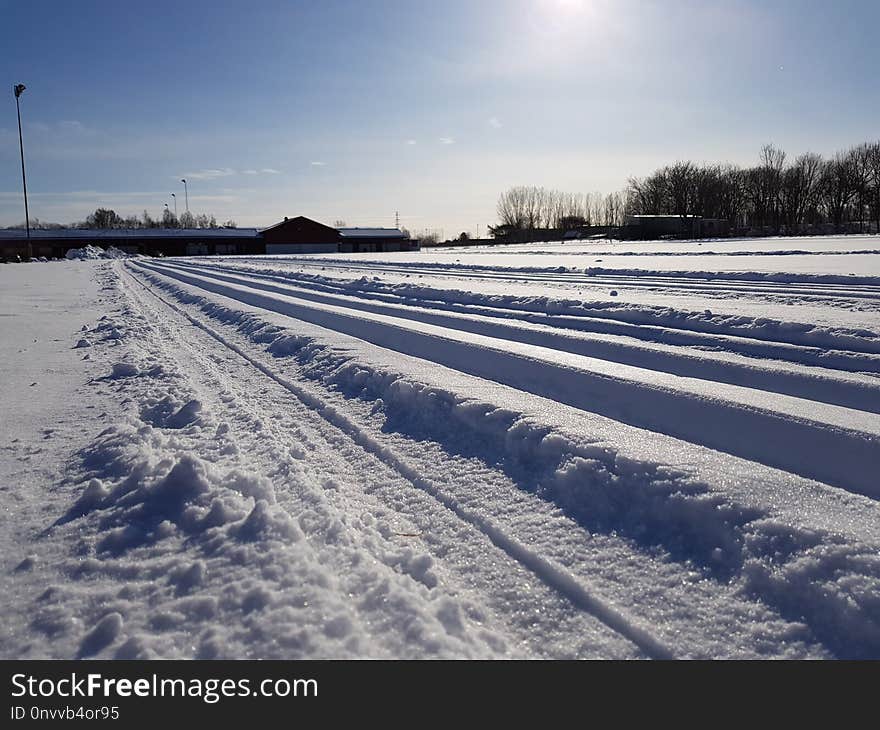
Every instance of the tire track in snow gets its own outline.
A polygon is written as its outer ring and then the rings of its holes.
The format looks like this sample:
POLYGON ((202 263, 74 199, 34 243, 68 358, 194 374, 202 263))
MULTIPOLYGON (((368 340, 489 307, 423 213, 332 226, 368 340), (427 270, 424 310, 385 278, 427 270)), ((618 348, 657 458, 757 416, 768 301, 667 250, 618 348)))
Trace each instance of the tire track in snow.
POLYGON ((636 645, 651 659, 674 659, 673 650, 656 638, 649 630, 583 585, 566 570, 514 538, 488 519, 463 505, 434 482, 422 475, 389 447, 379 442, 346 415, 314 394, 289 379, 277 374, 211 327, 149 288, 145 287, 168 307, 184 317, 219 343, 237 354, 264 375, 279 384, 316 413, 344 433, 361 448, 376 457, 403 477, 416 488, 432 497, 459 518, 479 530, 495 545, 538 577, 543 583, 556 591, 578 608, 595 617, 604 624, 636 645))
POLYGON ((171 267, 139 263, 140 267, 249 304, 339 331, 376 344, 611 418, 627 424, 656 431, 875 498, 880 497, 880 488, 873 476, 873 465, 880 461, 880 440, 873 415, 829 406, 819 410, 819 404, 779 396, 767 407, 751 390, 730 386, 719 396, 712 391, 711 384, 671 376, 661 379, 653 371, 606 364, 534 346, 516 346, 510 341, 462 333, 431 325, 415 326, 406 320, 384 315, 367 316, 341 307, 315 304, 292 296, 262 292, 243 284, 225 284, 171 267))

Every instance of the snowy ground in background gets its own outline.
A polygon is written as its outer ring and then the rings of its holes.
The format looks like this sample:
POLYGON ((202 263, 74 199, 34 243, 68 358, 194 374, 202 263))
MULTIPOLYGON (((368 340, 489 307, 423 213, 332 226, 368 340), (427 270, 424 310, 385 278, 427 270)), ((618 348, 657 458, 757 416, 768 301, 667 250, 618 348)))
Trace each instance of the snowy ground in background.
POLYGON ((612 269, 617 271, 698 272, 749 272, 872 277, 880 281, 880 236, 854 235, 842 237, 743 239, 720 239, 692 242, 670 241, 612 241, 601 239, 589 242, 582 241, 427 249, 417 252, 400 252, 376 254, 337 254, 326 258, 344 262, 376 261, 391 264, 410 264, 458 267, 546 269, 555 267, 612 269))
POLYGON ((620 308, 650 307, 680 311, 709 311, 755 318, 769 318, 875 330, 880 314, 880 299, 875 295, 880 284, 880 239, 876 236, 851 236, 835 238, 749 239, 693 242, 574 242, 445 249, 409 253, 353 254, 220 259, 224 265, 306 273, 346 280, 366 277, 383 283, 472 292, 493 296, 542 297, 582 300, 620 308), (726 255, 703 255, 709 251, 726 255), (771 254, 785 249, 786 255, 771 254))
POLYGON ((0 429, 4 619, 0 650, 3 657, 620 657, 880 657, 880 338, 880 245, 876 236, 834 239, 554 244, 407 254, 68 262, 0 266, 1 390, 5 414, 0 429))

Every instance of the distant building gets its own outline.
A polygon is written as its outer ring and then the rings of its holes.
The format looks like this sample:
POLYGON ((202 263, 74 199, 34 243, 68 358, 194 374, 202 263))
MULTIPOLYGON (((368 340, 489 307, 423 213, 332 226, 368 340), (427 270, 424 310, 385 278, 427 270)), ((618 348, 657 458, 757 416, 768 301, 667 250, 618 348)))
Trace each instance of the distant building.
POLYGON ((260 234, 265 242, 265 254, 274 254, 346 252, 376 252, 416 250, 419 242, 413 240, 405 233, 395 228, 333 228, 302 216, 286 219, 277 224, 261 230, 260 234))
POLYGON ((410 239, 408 235, 398 229, 386 228, 338 228, 341 238, 339 252, 356 252, 403 251, 414 250, 418 248, 418 244, 410 239))
MULTIPOLYGON (((31 231, 33 257, 63 258, 68 250, 92 245, 104 248, 113 246, 127 252, 158 256, 237 255, 402 251, 418 249, 418 243, 398 229, 378 228, 333 228, 299 215, 266 228, 168 229, 156 228, 134 229, 35 229, 31 231)), ((27 251, 26 231, 21 229, 0 229, 0 256, 4 260, 25 259, 27 251)))
POLYGON ((638 239, 647 240, 661 238, 684 238, 723 237, 730 234, 730 222, 724 219, 715 219, 689 215, 685 216, 671 215, 633 215, 626 218, 625 224, 621 230, 621 237, 627 239, 638 239))
POLYGON ((560 228, 519 228, 509 225, 500 225, 490 229, 493 236, 493 243, 519 243, 578 240, 611 235, 617 229, 611 226, 589 225, 584 224, 568 228, 564 227, 560 228))
POLYGON ((330 253, 339 251, 340 236, 338 230, 302 216, 291 218, 285 217, 283 221, 267 228, 262 229, 259 233, 264 244, 264 253, 277 255, 303 253, 330 253))

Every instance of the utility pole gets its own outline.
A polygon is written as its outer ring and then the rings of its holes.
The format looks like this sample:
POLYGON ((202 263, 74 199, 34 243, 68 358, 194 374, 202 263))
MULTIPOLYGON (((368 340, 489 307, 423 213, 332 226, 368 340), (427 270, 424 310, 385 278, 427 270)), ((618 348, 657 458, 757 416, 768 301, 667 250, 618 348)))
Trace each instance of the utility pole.
POLYGON ((25 167, 21 121, 19 102, 19 97, 26 89, 25 84, 19 84, 14 85, 14 93, 16 101, 20 147, 22 177, 23 185, 24 201, 26 218, 27 258, 31 259, 33 254, 30 234, 29 219, 25 167))
POLYGON ((395 211, 395 228, 399 229, 400 228, 399 217, 399 211, 395 211))

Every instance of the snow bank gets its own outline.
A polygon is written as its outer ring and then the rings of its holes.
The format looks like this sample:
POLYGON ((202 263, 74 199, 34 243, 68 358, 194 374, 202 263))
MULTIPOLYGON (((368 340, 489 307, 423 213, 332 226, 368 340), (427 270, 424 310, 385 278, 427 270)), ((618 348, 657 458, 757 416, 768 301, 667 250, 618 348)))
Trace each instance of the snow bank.
POLYGON ((82 248, 68 250, 65 256, 68 260, 87 260, 132 258, 136 255, 127 253, 113 246, 104 249, 90 244, 82 248))

